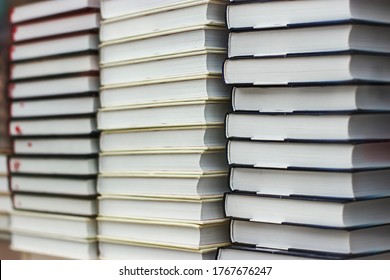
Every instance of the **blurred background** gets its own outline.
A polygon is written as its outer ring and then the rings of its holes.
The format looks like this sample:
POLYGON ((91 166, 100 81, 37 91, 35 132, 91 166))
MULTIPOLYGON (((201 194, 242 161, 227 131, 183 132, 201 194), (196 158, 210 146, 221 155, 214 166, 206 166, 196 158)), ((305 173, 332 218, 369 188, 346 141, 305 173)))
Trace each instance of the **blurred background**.
MULTIPOLYGON (((5 85, 7 80, 8 74, 7 76, 8 70, 7 64, 8 56, 8 50, 10 42, 10 31, 11 29, 8 21, 9 15, 9 11, 12 7, 28 3, 38 2, 40 0, 0 0, 0 94, 1 92, 0 101, 0 111, 1 109, 0 118, 0 150, 3 152, 7 152, 9 149, 9 141, 6 136, 7 134, 7 119, 3 117, 7 115, 8 108, 6 100, 6 89, 5 85)), ((5 235, 0 241, 0 259, 4 260, 9 259, 19 259, 24 257, 18 252, 14 252, 9 249, 9 240, 5 235)))

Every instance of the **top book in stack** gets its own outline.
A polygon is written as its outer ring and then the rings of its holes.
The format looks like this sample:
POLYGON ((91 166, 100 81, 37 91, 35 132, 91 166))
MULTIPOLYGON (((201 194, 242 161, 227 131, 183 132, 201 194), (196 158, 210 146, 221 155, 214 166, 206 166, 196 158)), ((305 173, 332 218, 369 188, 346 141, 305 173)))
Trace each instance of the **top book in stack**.
MULTIPOLYGON (((238 5, 230 5, 227 9, 227 25, 229 29, 256 29, 284 27, 295 25, 324 24, 343 22, 351 22, 390 23, 390 16, 388 12, 390 6, 390 2, 379 0, 363 1, 365 0, 324 0, 308 1, 304 0, 288 1, 284 0, 280 1, 258 1, 250 0, 238 5)), ((232 1, 230 2, 242 2, 244 1, 232 1)))
POLYGON ((78 1, 57 1, 56 5, 52 5, 51 1, 47 1, 35 3, 29 5, 25 5, 17 7, 12 10, 10 15, 10 19, 11 23, 17 23, 34 20, 39 18, 43 18, 65 14, 72 12, 80 11, 94 10, 98 9, 100 5, 99 0, 80 0, 78 1))
POLYGON ((166 1, 156 0, 143 1, 133 0, 101 0, 101 13, 104 20, 131 15, 142 14, 146 11, 150 11, 157 12, 164 10, 168 10, 173 7, 177 7, 179 5, 183 5, 185 6, 195 1, 193 0, 164 0, 166 1))

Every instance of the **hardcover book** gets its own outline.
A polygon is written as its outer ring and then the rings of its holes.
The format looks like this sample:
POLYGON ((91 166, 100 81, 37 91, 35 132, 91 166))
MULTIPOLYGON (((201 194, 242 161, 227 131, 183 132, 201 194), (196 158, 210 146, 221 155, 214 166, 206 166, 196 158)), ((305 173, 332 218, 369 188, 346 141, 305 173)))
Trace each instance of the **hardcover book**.
POLYGON ((271 223, 290 223, 330 227, 355 227, 377 225, 389 223, 390 219, 387 213, 390 210, 389 197, 371 199, 355 200, 344 200, 336 198, 330 199, 302 196, 297 196, 287 197, 259 195, 248 193, 228 193, 225 197, 225 209, 227 217, 246 219, 251 221, 271 223))
POLYGON ((390 70, 390 58, 384 55, 352 54, 341 54, 337 55, 329 55, 292 57, 252 58, 230 59, 225 61, 224 68, 224 76, 226 84, 263 85, 288 85, 292 84, 341 83, 363 82, 382 83, 390 82, 390 78, 387 74, 390 70))
POLYGON ((323 112, 327 111, 337 113, 343 111, 364 111, 369 112, 390 111, 390 95, 388 94, 390 87, 386 85, 349 85, 331 86, 326 84, 319 86, 297 87, 234 87, 232 90, 232 106, 235 111, 262 112, 315 112, 323 112))
POLYGON ((372 1, 356 0, 319 0, 306 2, 305 0, 291 1, 284 0, 282 1, 249 1, 235 5, 229 5, 227 8, 227 25, 229 29, 252 28, 256 29, 267 28, 284 27, 294 25, 316 23, 316 24, 345 21, 357 21, 381 23, 390 23, 390 18, 388 12, 390 5, 387 1, 376 0, 372 1))

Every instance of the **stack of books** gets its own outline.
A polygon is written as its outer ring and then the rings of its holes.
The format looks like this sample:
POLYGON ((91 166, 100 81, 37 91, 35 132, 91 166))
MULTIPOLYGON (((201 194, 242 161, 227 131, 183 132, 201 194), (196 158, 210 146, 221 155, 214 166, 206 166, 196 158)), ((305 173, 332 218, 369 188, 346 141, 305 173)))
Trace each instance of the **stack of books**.
POLYGON ((224 117, 230 108, 229 89, 222 81, 222 66, 227 52, 227 33, 223 26, 225 5, 224 1, 112 1, 102 0, 102 20, 100 34, 102 42, 100 47, 101 61, 101 108, 98 113, 98 127, 102 130, 98 185, 99 201, 99 243, 101 259, 211 259, 215 257, 217 247, 229 241, 227 221, 224 217, 222 195, 227 190, 227 167, 225 154, 224 117))
POLYGON ((96 123, 96 113, 98 106, 99 69, 98 60, 98 28, 100 23, 99 0, 72 0, 70 1, 47 1, 16 7, 11 13, 10 17, 13 25, 12 44, 10 55, 11 63, 8 93, 11 100, 11 120, 9 129, 12 137, 14 154, 10 157, 9 164, 11 175, 10 187, 13 193, 13 201, 16 211, 11 215, 12 245, 15 250, 75 259, 97 259, 96 222, 97 209, 96 190, 98 143, 96 123))
POLYGON ((0 239, 8 240, 10 238, 9 227, 9 214, 12 209, 12 205, 10 193, 8 183, 8 170, 7 157, 11 151, 10 138, 8 132, 8 121, 9 116, 8 111, 9 106, 8 101, 6 97, 6 81, 8 76, 6 64, 7 52, 0 46, 0 239))
POLYGON ((390 259, 390 128, 388 124, 390 120, 390 56, 390 2, 384 1, 324 0, 312 1, 236 1, 227 7, 227 22, 229 30, 229 57, 224 66, 224 77, 227 84, 234 85, 232 99, 234 112, 226 116, 226 135, 228 139, 228 161, 230 165, 230 187, 232 191, 225 196, 225 215, 232 217, 231 236, 234 246, 219 249, 218 259, 390 259))

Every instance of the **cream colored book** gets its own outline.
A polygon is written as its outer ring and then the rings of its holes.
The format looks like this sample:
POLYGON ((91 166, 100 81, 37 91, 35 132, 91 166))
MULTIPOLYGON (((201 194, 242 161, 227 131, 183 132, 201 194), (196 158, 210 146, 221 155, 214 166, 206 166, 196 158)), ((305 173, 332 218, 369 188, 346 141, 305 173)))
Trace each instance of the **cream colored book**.
POLYGON ((11 227, 12 231, 26 231, 38 234, 49 234, 54 236, 70 238, 90 239, 96 238, 97 232, 97 227, 96 220, 93 218, 81 217, 77 216, 53 214, 33 212, 19 211, 13 211, 11 214, 11 227))
MULTIPOLYGON (((101 12, 103 19, 110 19, 140 14, 142 15, 147 14, 161 12, 181 7, 189 6, 202 1, 196 0, 151 0, 147 1, 129 0, 101 0, 101 12)), ((203 0, 203 2, 207 2, 210 0, 203 0)))
POLYGON ((215 260, 217 247, 198 250, 192 250, 179 247, 161 246, 149 244, 141 244, 134 242, 127 242, 104 238, 99 238, 99 245, 100 259, 107 260, 179 260, 215 260))
POLYGON ((4 213, 8 213, 12 211, 13 208, 11 195, 8 193, 0 193, 0 212, 4 213))
POLYGON ((154 150, 152 149, 105 153, 101 154, 99 160, 99 172, 105 174, 120 174, 132 172, 175 172, 180 173, 214 171, 223 171, 227 170, 226 153, 224 147, 215 147, 217 148, 168 149, 160 149, 154 150))
POLYGON ((100 29, 100 39, 104 42, 124 38, 159 32, 201 24, 210 24, 223 26, 225 22, 225 3, 221 1, 207 1, 202 0, 198 1, 193 1, 187 5, 170 6, 170 9, 149 11, 145 11, 138 13, 130 14, 126 16, 109 19, 102 22, 100 29), (132 27, 137 26, 137 28, 132 27))
POLYGON ((146 58, 159 57, 172 54, 187 53, 204 50, 227 50, 227 32, 223 27, 203 25, 194 25, 196 26, 185 27, 163 32, 159 32, 111 41, 105 42, 100 45, 100 63, 103 65, 123 61, 146 58))
POLYGON ((222 75, 222 66, 226 58, 226 52, 217 50, 202 50, 189 53, 174 54, 158 57, 137 59, 121 62, 106 64, 100 69, 101 86, 105 86, 121 84, 124 85, 136 85, 148 81, 180 79, 190 76, 201 75, 222 75))
POLYGON ((3 232, 9 232, 10 228, 10 217, 8 213, 0 213, 0 233, 3 232))
POLYGON ((224 213, 222 199, 221 197, 217 198, 200 199, 176 198, 148 197, 126 196, 99 196, 99 214, 103 216, 123 218, 129 218, 153 220, 159 219, 163 220, 200 221, 211 220, 224 218, 224 213))
POLYGON ((100 137, 100 150, 103 152, 113 152, 131 150, 156 149, 163 148, 185 148, 192 147, 196 148, 205 147, 219 147, 227 145, 224 133, 224 127, 221 125, 205 125, 203 126, 164 127, 162 128, 152 128, 125 130, 109 131, 103 132, 100 137))
POLYGON ((225 118, 226 113, 230 110, 230 100, 222 99, 217 100, 213 99, 208 100, 188 101, 181 101, 161 103, 149 103, 123 107, 109 108, 99 110, 97 116, 98 126, 100 130, 115 130, 124 129, 147 128, 166 127, 181 126, 214 124, 222 124, 225 118))
POLYGON ((106 217, 98 217, 99 233, 99 238, 105 238, 148 244, 182 247, 195 250, 227 245, 230 243, 229 230, 229 224, 228 220, 223 220, 209 221, 199 224, 168 221, 151 220, 126 219, 106 217))
POLYGON ((157 172, 138 172, 140 173, 113 174, 100 174, 98 178, 97 190, 100 195, 117 195, 140 196, 178 197, 195 197, 199 198, 212 195, 221 195, 225 192, 229 191, 227 180, 227 173, 221 172, 204 172, 184 174, 179 174, 164 172, 159 173, 157 172))
POLYGON ((12 250, 39 254, 43 254, 57 257, 73 259, 79 259, 92 260, 98 258, 98 247, 96 239, 66 238, 48 234, 37 234, 33 232, 23 231, 17 231, 15 230, 12 232, 11 245, 12 250))
POLYGON ((112 85, 101 87, 100 94, 101 107, 105 108, 109 108, 125 106, 131 106, 137 104, 171 102, 179 100, 183 101, 198 100, 225 98, 230 98, 230 87, 223 82, 221 75, 198 75, 194 76, 190 76, 179 79, 170 79, 162 81, 156 81, 142 82, 138 84, 130 85, 112 85))

